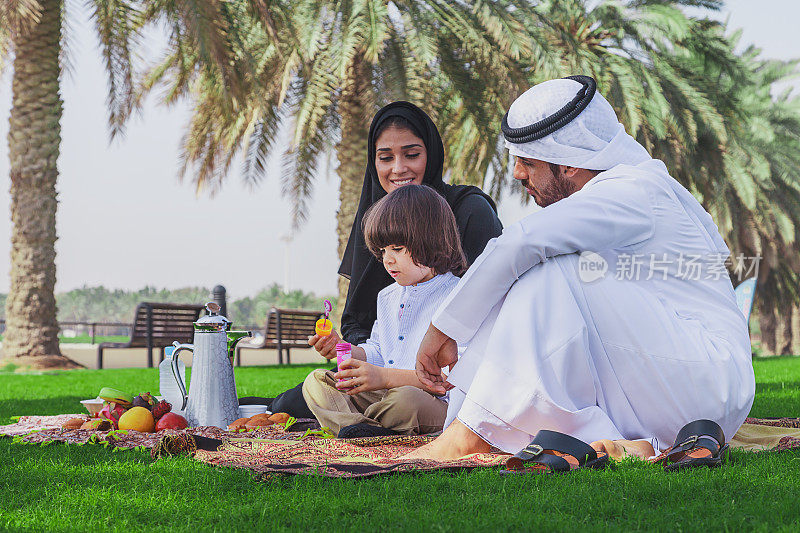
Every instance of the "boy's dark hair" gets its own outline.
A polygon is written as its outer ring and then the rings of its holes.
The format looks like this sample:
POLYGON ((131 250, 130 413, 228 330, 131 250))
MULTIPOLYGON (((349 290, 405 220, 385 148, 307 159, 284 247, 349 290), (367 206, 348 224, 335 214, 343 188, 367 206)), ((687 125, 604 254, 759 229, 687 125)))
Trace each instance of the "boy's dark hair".
POLYGON ((431 188, 423 185, 406 185, 397 189, 377 202, 369 208, 364 217, 364 235, 367 246, 378 259, 382 260, 381 248, 389 246, 405 246, 415 263, 433 269, 437 275, 451 272, 459 277, 466 269, 466 259, 462 249, 456 221, 451 208, 441 195, 431 188))

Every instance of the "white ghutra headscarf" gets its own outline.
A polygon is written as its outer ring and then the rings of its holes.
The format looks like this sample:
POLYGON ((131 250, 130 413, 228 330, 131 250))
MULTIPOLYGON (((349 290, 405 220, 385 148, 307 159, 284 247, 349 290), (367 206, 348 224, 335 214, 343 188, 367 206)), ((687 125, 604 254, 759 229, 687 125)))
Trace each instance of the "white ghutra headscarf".
MULTIPOLYGON (((599 92, 595 92, 589 104, 578 116, 561 128, 543 138, 522 144, 516 144, 506 140, 506 146, 512 155, 580 168, 595 170, 607 170, 619 164, 636 165, 651 159, 647 151, 626 132, 609 103, 599 92)), ((515 100, 509 109, 507 121, 510 128, 521 128, 541 121, 555 114, 583 88, 582 84, 571 79, 558 79, 541 83, 528 90, 515 100)))
MULTIPOLYGON (((511 155, 579 168, 602 171, 609 170, 620 165, 632 166, 658 174, 667 182, 681 204, 698 226, 704 228, 710 244, 721 253, 729 252, 713 220, 689 191, 669 175, 667 168, 662 161, 653 159, 643 146, 626 132, 608 101, 598 92, 594 92, 588 105, 570 121, 558 129, 538 139, 522 143, 511 142, 507 134, 505 143, 511 155)), ((508 127, 517 129, 538 123, 556 115, 586 87, 585 83, 566 78, 547 81, 530 88, 513 102, 506 117, 508 127)))

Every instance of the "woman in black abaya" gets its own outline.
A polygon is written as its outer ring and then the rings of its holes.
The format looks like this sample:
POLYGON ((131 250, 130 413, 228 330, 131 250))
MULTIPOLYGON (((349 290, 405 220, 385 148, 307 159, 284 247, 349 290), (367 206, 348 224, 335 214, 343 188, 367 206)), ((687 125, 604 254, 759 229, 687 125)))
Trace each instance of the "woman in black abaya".
MULTIPOLYGON (((352 344, 361 344, 369 337, 376 315, 377 292, 394 282, 383 266, 370 252, 366 246, 362 229, 363 216, 369 207, 395 188, 411 183, 428 185, 444 197, 454 212, 467 262, 471 264, 483 250, 489 240, 500 235, 502 226, 497 216, 495 203, 479 187, 447 184, 442 180, 444 157, 444 149, 440 134, 428 115, 411 103, 400 101, 384 106, 374 117, 369 131, 367 165, 360 201, 340 268, 338 273, 350 279, 350 283, 342 317, 341 331, 343 339, 352 344)), ((286 412, 295 417, 313 417, 302 398, 302 384, 272 399, 270 410, 274 412, 286 412)), ((328 338, 312 338, 311 344, 320 342, 326 345, 317 347, 325 358, 335 357, 334 345, 337 339, 332 336, 328 338)), ((240 403, 261 403, 269 399, 251 397, 241 399, 240 403)))

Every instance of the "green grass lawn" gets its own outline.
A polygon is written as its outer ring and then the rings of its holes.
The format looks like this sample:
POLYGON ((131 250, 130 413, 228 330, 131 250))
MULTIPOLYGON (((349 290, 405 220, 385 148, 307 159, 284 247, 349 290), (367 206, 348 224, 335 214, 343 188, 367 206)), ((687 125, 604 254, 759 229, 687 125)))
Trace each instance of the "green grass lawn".
MULTIPOLYGON (((248 472, 213 467, 184 458, 151 460, 148 454, 136 451, 116 452, 101 447, 54 445, 44 447, 13 444, 10 439, 0 439, 0 530, 100 531, 215 531, 340 530, 529 531, 537 529, 610 531, 638 529, 669 531, 767 530, 796 531, 800 524, 800 451, 773 454, 733 453, 732 463, 715 470, 702 469, 668 474, 659 467, 629 460, 605 471, 581 471, 563 475, 501 476, 495 471, 405 474, 362 480, 342 480, 311 477, 291 477, 260 483, 248 472)), ((157 389, 157 369, 126 369, 122 370, 87 370, 45 375, 0 374, 0 424, 7 424, 14 415, 80 412, 78 400, 94 397, 103 385, 138 392, 157 389)), ((800 358, 775 358, 755 361, 758 388, 752 416, 800 416, 800 358)), ((271 395, 299 382, 314 366, 236 368, 239 395, 271 395)))

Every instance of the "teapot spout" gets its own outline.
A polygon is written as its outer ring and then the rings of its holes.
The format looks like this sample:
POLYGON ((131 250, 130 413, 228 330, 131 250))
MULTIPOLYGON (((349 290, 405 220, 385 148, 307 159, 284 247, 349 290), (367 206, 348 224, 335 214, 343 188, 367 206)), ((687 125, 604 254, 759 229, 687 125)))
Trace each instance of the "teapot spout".
POLYGON ((252 331, 227 331, 227 344, 228 354, 231 359, 235 356, 235 348, 239 341, 245 338, 252 337, 252 331))

